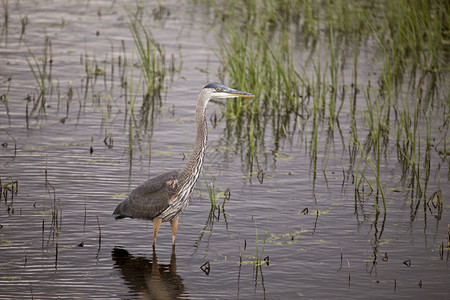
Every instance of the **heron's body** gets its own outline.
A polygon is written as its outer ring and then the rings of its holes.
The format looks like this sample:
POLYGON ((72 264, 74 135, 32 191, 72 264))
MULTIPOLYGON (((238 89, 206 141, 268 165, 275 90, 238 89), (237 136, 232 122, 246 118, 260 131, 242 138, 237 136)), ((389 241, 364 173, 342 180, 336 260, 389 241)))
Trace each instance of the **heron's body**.
POLYGON ((178 222, 178 217, 187 207, 197 180, 202 170, 207 142, 207 134, 206 107, 209 100, 213 98, 254 97, 251 94, 234 90, 217 83, 212 83, 205 86, 199 94, 196 110, 196 137, 194 150, 190 156, 184 168, 162 174, 146 181, 133 190, 128 197, 117 206, 113 214, 118 219, 128 217, 153 221, 153 245, 155 245, 157 235, 161 222, 171 221, 172 230, 172 243, 174 246, 178 222))

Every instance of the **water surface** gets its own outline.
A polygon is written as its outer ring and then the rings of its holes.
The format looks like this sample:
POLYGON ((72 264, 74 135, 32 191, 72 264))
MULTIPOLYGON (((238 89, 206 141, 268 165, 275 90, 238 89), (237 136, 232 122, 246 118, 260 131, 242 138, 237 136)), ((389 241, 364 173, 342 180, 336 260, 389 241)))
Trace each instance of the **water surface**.
MULTIPOLYGON (((192 151, 195 132, 194 111, 198 92, 207 82, 220 81, 216 39, 217 27, 214 13, 208 5, 195 2, 165 1, 164 6, 170 13, 154 16, 151 11, 161 9, 156 3, 144 2, 154 36, 177 67, 166 79, 160 106, 145 110, 139 89, 139 69, 130 67, 138 59, 128 25, 127 7, 134 7, 134 1, 117 2, 103 1, 56 1, 9 2, 9 22, 3 28, 0 44, 1 94, 8 92, 8 101, 0 103, 0 175, 2 185, 17 180, 19 191, 2 196, 0 207, 0 298, 134 298, 162 296, 199 299, 224 298, 321 298, 365 298, 369 295, 382 298, 422 298, 431 296, 442 299, 450 292, 448 254, 446 235, 449 218, 448 158, 434 161, 428 188, 430 194, 441 187, 444 200, 442 215, 438 217, 436 207, 409 198, 409 186, 402 181, 393 144, 382 164, 387 169, 382 178, 388 205, 388 214, 377 213, 368 187, 362 198, 355 198, 354 188, 346 173, 348 161, 339 134, 328 135, 325 127, 320 129, 318 145, 334 144, 319 153, 319 162, 328 162, 324 172, 313 173, 308 143, 304 137, 311 134, 311 125, 294 131, 281 141, 267 128, 258 166, 250 173, 240 141, 228 138, 220 104, 211 103, 208 108, 208 121, 215 113, 220 118, 216 127, 209 125, 209 160, 204 169, 208 182, 213 174, 216 193, 230 189, 231 195, 223 210, 212 210, 204 179, 200 177, 189 208, 181 215, 176 248, 172 250, 170 226, 163 224, 158 236, 156 251, 152 250, 152 224, 137 220, 114 220, 111 214, 118 203, 135 187, 148 177, 148 155, 151 142, 151 176, 183 166, 188 148, 192 151), (30 68, 34 63, 31 52, 40 62, 46 38, 51 42, 51 78, 45 104, 32 113, 33 103, 38 103, 39 91, 30 68), (126 78, 133 78, 136 104, 130 132, 130 91, 121 87, 119 62, 127 59, 126 78), (86 62, 92 70, 99 69, 87 85, 86 62), (268 262, 255 266, 257 243, 259 255, 268 262), (27 16, 28 24, 22 37, 20 20, 27 16), (258 180, 258 170, 263 170, 264 180, 258 180)), ((361 68, 369 68, 362 53, 361 68)))

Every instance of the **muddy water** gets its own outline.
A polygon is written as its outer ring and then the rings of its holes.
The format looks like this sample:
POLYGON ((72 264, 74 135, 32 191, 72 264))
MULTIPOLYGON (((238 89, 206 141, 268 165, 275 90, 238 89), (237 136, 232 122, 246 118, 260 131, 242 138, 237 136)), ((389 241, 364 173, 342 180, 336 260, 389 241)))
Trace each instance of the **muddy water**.
MULTIPOLYGON (((443 215, 438 219, 432 206, 418 206, 408 196, 408 188, 401 182, 393 148, 383 163, 388 170, 382 180, 386 187, 388 214, 376 214, 369 192, 366 199, 355 199, 354 189, 343 171, 343 151, 339 135, 332 136, 335 145, 331 152, 320 154, 319 160, 329 159, 325 172, 320 171, 314 177, 304 135, 310 135, 309 130, 295 132, 275 152, 274 137, 267 134, 261 164, 265 178, 247 172, 246 161, 233 143, 224 138, 225 124, 220 118, 216 127, 209 126, 209 162, 204 169, 209 183, 212 173, 217 194, 229 188, 231 195, 224 209, 212 211, 205 181, 200 177, 189 208, 181 215, 176 248, 172 250, 169 225, 163 223, 155 252, 151 245, 152 227, 149 222, 134 220, 114 220, 111 214, 117 204, 136 186, 149 176, 148 155, 151 141, 151 176, 182 166, 194 138, 194 110, 197 94, 205 83, 218 80, 219 61, 216 55, 214 14, 205 4, 166 2, 164 12, 155 3, 146 3, 147 13, 160 12, 151 17, 151 27, 156 40, 162 44, 168 57, 173 57, 176 70, 168 75, 161 96, 161 105, 150 112, 148 118, 142 117, 142 93, 137 92, 135 111, 131 133, 127 92, 121 86, 119 62, 138 60, 128 25, 127 12, 122 2, 51 1, 19 2, 9 1, 9 19, 0 40, 1 94, 9 88, 7 103, 0 102, 0 178, 3 184, 18 181, 18 193, 9 192, 0 204, 0 298, 126 298, 157 297, 206 299, 217 298, 293 298, 303 296, 314 298, 424 297, 444 298, 450 293, 448 251, 440 251, 441 244, 445 246, 449 211, 447 169, 434 170, 428 188, 432 192, 438 189, 438 176, 444 197, 443 215), (51 45, 51 89, 42 108, 32 111, 39 95, 29 64, 34 64, 31 52, 40 63, 47 35, 51 45), (101 71, 87 80, 85 63, 95 69, 95 62, 101 71), (254 263, 257 251, 266 262, 257 267, 254 263), (25 17, 28 24, 22 37, 20 19, 25 17)), ((128 67, 126 73, 139 87, 139 72, 128 67)), ((211 103, 208 109, 208 121, 215 111, 220 116, 220 105, 211 103)), ((324 128, 319 135, 319 145, 330 143, 324 128)), ((135 2, 124 2, 134 8, 135 2)), ((223 195, 217 201, 223 204, 223 195)))

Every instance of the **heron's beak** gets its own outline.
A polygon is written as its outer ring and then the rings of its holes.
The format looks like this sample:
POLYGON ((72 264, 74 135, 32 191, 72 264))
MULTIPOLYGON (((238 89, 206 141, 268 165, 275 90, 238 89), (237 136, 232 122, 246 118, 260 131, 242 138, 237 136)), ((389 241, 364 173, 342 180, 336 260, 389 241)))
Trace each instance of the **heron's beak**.
POLYGON ((252 94, 247 92, 240 91, 233 89, 229 89, 224 92, 231 94, 229 95, 233 95, 235 97, 256 97, 252 94))
POLYGON ((225 89, 224 89, 215 94, 214 96, 220 98, 225 98, 244 97, 256 97, 253 94, 237 90, 229 88, 225 89))

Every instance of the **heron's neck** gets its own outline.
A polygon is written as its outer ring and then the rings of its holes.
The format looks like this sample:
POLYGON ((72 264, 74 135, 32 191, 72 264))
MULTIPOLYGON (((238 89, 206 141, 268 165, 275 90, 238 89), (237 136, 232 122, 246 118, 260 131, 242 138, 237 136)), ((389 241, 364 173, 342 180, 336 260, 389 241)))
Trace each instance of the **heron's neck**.
POLYGON ((191 182, 195 183, 202 170, 207 143, 207 131, 206 112, 206 108, 207 102, 200 100, 201 96, 200 94, 199 99, 196 108, 196 133, 195 144, 194 149, 189 158, 183 170, 183 178, 187 180, 187 182, 191 182))

